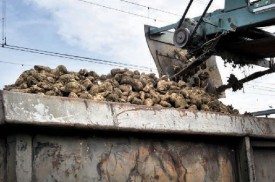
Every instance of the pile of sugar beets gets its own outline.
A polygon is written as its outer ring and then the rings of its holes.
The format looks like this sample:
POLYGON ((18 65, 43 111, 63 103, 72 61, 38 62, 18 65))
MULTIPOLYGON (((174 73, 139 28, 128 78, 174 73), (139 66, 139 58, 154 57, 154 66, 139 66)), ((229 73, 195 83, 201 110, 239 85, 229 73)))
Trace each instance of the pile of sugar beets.
POLYGON ((5 86, 4 90, 16 92, 30 93, 43 95, 68 97, 73 98, 90 99, 96 101, 106 101, 117 102, 159 107, 178 108, 183 109, 209 111, 219 112, 229 114, 239 114, 238 110, 232 108, 232 106, 226 106, 217 99, 215 95, 208 94, 202 88, 194 87, 183 81, 176 82, 167 80, 167 77, 158 78, 153 74, 140 73, 139 71, 131 71, 127 69, 112 69, 109 75, 99 75, 95 72, 82 69, 78 72, 69 72, 65 66, 61 65, 54 69, 43 66, 34 66, 34 68, 23 72, 13 85, 5 86))

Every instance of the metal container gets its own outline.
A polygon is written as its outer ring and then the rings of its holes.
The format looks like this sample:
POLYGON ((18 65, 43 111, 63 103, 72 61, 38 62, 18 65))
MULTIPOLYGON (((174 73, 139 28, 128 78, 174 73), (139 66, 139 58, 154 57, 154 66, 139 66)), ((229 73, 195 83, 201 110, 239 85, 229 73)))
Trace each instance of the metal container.
POLYGON ((86 100, 43 96, 2 91, 0 95, 0 181, 22 182, 35 181, 119 181, 159 181, 206 182, 218 181, 222 182, 241 181, 275 181, 275 119, 225 115, 208 112, 194 112, 185 110, 148 107, 126 104, 103 102, 97 102, 86 100))

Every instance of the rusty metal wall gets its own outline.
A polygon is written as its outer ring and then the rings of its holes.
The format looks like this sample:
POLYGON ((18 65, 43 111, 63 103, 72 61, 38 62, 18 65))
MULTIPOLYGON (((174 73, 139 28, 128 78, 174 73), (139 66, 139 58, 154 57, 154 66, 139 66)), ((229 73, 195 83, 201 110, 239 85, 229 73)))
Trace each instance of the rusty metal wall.
POLYGON ((32 138, 30 135, 24 134, 14 134, 16 135, 11 135, 6 137, 7 143, 7 152, 6 156, 7 164, 7 181, 10 182, 30 182, 32 177, 32 138))
POLYGON ((149 181, 185 181, 189 182, 212 181, 254 181, 255 176, 260 181, 269 181, 275 179, 274 173, 275 169, 273 165, 275 161, 274 150, 260 151, 259 146, 269 147, 274 146, 275 130, 275 123, 273 119, 233 116, 204 112, 195 112, 173 109, 164 109, 115 103, 95 102, 78 99, 47 97, 37 95, 0 92, 0 143, 0 181, 16 182, 43 181, 149 181), (244 140, 239 143, 229 144, 224 141, 222 143, 215 140, 209 142, 203 136, 219 137, 223 136, 230 137, 230 140, 244 140), (249 138, 255 138, 269 141, 268 145, 258 141, 254 141, 251 147, 249 138), (60 135, 66 129, 71 129, 67 136, 60 135), (174 137, 164 139, 163 135, 168 133, 174 137), (82 135, 81 128, 85 128, 87 134, 82 135), (99 137, 91 137, 95 133, 101 133, 99 137), (138 133, 147 134, 141 138, 138 133), (180 137, 175 139, 175 133, 180 137), (158 140, 155 135, 161 135, 158 140), (253 151, 256 146, 254 153, 255 157, 254 162, 253 151), (102 134, 103 130, 108 136, 102 134), (199 140, 193 141, 198 136, 199 140))
POLYGON ((215 144, 197 143, 185 141, 155 140, 146 140, 135 138, 105 138, 89 137, 85 138, 65 137, 52 137, 39 135, 33 138, 33 162, 32 181, 79 181, 83 182, 88 181, 165 181, 211 182, 213 181, 220 182, 230 182, 235 181, 236 176, 235 167, 235 153, 234 149, 228 146, 215 144))
POLYGON ((256 181, 263 182, 271 182, 275 181, 275 148, 254 148, 253 155, 254 153, 254 161, 255 167, 256 181))
POLYGON ((6 179, 6 150, 5 141, 0 135, 0 181, 5 181, 6 179))

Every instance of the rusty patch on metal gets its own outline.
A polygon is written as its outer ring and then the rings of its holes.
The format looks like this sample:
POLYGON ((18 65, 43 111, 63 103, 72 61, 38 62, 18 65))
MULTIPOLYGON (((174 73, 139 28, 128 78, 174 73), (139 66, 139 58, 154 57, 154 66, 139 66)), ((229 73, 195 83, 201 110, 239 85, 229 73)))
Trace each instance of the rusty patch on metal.
POLYGON ((181 151, 190 156, 184 159, 178 153, 181 148, 173 148, 175 147, 168 144, 163 146, 163 143, 155 142, 140 147, 135 151, 128 151, 131 153, 118 153, 114 147, 107 153, 102 154, 101 159, 97 166, 98 174, 100 176, 99 180, 108 181, 118 181, 117 174, 123 174, 127 176, 128 181, 172 181, 183 182, 187 181, 194 182, 198 182, 209 181, 209 179, 213 179, 215 181, 234 181, 234 177, 232 169, 232 164, 228 158, 228 156, 223 156, 224 152, 220 151, 220 154, 213 151, 207 151, 210 153, 203 153, 206 152, 203 145, 195 145, 195 148, 200 150, 194 150, 194 145, 189 145, 189 147, 181 149, 187 149, 187 151, 181 151), (123 159, 127 161, 127 167, 123 169, 123 159), (211 171, 213 167, 209 167, 216 164, 215 172, 211 171))
POLYGON ((34 169, 33 173, 35 181, 40 181, 44 179, 63 181, 82 181, 85 179, 90 179, 87 181, 163 181, 184 182, 189 181, 191 182, 230 181, 235 181, 235 154, 230 147, 212 144, 165 140, 147 140, 135 138, 103 138, 91 137, 79 139, 75 138, 51 137, 42 137, 42 139, 37 139, 34 144, 35 148, 34 153, 34 169))

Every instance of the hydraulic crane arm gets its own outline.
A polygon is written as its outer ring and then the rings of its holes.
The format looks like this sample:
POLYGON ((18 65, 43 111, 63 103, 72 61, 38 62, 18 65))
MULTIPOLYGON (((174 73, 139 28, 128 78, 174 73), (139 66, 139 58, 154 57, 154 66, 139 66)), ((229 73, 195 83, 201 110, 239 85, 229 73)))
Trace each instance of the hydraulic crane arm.
POLYGON ((209 1, 205 9, 200 17, 190 18, 185 17, 192 6, 193 0, 190 0, 185 10, 181 19, 176 23, 159 28, 149 26, 145 26, 146 40, 157 67, 160 75, 168 75, 172 79, 183 79, 187 81, 191 79, 207 72, 208 78, 214 83, 215 87, 219 87, 222 83, 220 77, 215 61, 206 61, 213 55, 221 56, 224 59, 234 63, 242 65, 253 64, 271 68, 271 73, 274 69, 273 63, 270 58, 275 57, 275 35, 261 28, 275 25, 275 0, 225 0, 225 4, 224 9, 206 13, 214 0, 209 1), (176 31, 170 33, 171 28, 176 31), (205 64, 207 69, 200 69, 206 67, 201 65, 205 64))

